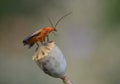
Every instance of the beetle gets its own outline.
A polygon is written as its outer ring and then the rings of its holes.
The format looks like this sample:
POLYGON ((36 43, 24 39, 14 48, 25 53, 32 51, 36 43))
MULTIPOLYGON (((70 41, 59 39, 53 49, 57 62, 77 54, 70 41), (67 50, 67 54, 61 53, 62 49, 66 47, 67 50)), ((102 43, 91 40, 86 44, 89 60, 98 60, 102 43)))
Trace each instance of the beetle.
POLYGON ((39 46, 40 45, 36 42, 41 42, 42 46, 45 42, 47 37, 47 42, 49 42, 49 37, 48 37, 51 32, 57 32, 57 29, 56 28, 59 22, 65 17, 71 14, 71 13, 72 12, 68 13, 63 16, 57 21, 55 25, 53 25, 51 20, 48 18, 49 21, 51 25, 52 26, 48 26, 40 29, 29 36, 28 36, 23 40, 23 44, 26 45, 28 45, 30 49, 35 43, 37 46, 36 50, 39 46))

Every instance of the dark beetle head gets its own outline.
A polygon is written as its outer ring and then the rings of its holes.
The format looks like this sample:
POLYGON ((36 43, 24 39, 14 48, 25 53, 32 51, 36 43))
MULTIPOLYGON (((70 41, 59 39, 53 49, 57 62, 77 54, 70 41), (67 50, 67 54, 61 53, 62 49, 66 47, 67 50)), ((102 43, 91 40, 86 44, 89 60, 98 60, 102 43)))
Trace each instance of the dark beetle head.
POLYGON ((57 32, 57 30, 58 29, 54 28, 54 31, 57 32))

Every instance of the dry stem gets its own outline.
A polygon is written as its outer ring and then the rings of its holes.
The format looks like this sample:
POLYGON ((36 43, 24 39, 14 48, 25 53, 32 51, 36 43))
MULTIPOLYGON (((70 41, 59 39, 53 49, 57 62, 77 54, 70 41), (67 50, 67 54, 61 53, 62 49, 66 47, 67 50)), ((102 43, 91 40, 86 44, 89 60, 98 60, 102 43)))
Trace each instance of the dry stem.
POLYGON ((71 80, 66 76, 64 78, 60 78, 62 79, 64 84, 73 84, 71 80))

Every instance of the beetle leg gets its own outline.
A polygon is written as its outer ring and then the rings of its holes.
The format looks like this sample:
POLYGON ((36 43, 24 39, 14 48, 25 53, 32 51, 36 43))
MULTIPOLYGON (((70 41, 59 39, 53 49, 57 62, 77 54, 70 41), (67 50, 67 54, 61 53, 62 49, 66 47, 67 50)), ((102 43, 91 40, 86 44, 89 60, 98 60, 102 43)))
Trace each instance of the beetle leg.
POLYGON ((36 50, 37 51, 39 47, 39 44, 36 42, 37 47, 36 50))
POLYGON ((37 47, 39 47, 39 44, 36 42, 37 47))
POLYGON ((49 42, 49 37, 47 35, 47 42, 49 42))

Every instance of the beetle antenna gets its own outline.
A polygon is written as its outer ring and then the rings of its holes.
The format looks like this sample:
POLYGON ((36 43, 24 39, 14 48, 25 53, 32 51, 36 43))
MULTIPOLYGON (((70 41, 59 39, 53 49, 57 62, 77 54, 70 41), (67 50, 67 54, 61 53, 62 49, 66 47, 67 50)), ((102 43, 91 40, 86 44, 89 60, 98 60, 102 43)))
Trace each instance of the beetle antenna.
POLYGON ((55 27, 56 29, 56 27, 61 20, 72 13, 73 12, 70 12, 68 13, 63 16, 56 22, 55 27))
POLYGON ((48 17, 47 17, 49 21, 49 23, 50 23, 53 28, 54 26, 50 18, 48 17))

